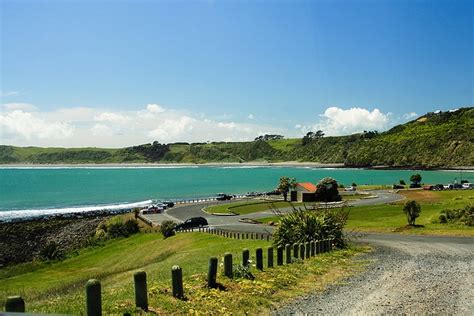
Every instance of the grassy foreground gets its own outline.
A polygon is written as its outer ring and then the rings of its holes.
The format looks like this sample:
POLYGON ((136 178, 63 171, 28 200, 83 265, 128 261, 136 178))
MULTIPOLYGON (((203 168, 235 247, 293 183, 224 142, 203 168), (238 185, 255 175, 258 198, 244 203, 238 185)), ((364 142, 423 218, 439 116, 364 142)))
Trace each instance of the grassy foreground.
POLYGON ((205 288, 208 258, 216 255, 220 260, 225 252, 231 252, 238 263, 241 259, 241 249, 250 248, 252 257, 255 253, 255 248, 268 246, 269 242, 252 240, 237 240, 199 233, 182 234, 163 240, 160 235, 140 233, 129 238, 109 241, 102 247, 86 249, 63 261, 51 263, 35 262, 16 266, 0 270, 0 306, 4 306, 4 300, 7 295, 22 295, 26 302, 27 312, 62 313, 83 314, 85 306, 84 284, 88 278, 98 278, 102 284, 103 310, 105 314, 118 314, 135 311, 134 304, 133 273, 138 270, 145 270, 148 275, 149 303, 151 312, 171 314, 195 312, 202 313, 254 313, 266 311, 277 306, 285 300, 313 289, 322 289, 327 284, 360 269, 362 262, 350 259, 357 253, 368 249, 364 248, 343 250, 324 254, 306 261, 258 272, 253 268, 252 272, 256 277, 254 281, 243 279, 230 280, 221 275, 221 267, 219 267, 218 282, 224 286, 226 290, 210 290, 205 288), (178 263, 183 269, 186 300, 177 300, 171 296, 171 267, 178 263))

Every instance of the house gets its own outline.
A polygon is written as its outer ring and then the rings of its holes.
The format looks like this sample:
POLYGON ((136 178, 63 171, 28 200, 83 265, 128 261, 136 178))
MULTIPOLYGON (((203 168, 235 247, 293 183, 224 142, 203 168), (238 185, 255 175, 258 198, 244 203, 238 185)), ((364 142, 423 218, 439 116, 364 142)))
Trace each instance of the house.
POLYGON ((295 189, 290 192, 290 200, 292 201, 303 202, 311 202, 315 201, 315 195, 317 187, 313 183, 307 182, 303 182, 305 183, 297 183, 295 187, 295 189))

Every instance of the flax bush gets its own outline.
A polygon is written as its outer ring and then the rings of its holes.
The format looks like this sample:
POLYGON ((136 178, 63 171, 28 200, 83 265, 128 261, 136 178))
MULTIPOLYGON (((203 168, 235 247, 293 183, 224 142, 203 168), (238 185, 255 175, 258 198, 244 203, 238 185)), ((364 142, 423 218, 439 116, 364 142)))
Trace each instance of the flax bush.
POLYGON ((334 239, 335 246, 343 249, 346 245, 346 240, 343 231, 348 219, 349 211, 344 207, 338 208, 328 208, 317 210, 310 210, 298 208, 294 208, 291 212, 284 215, 279 214, 280 218, 280 225, 273 234, 275 246, 283 246, 287 244, 302 243, 314 240, 321 240, 330 238, 334 239))

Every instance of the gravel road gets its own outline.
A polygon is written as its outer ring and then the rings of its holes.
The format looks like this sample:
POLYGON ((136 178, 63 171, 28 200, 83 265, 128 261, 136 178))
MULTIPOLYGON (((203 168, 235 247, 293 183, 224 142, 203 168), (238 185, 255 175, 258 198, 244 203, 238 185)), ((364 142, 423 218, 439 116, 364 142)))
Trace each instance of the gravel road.
POLYGON ((297 299, 289 305, 273 313, 277 315, 303 315, 307 314, 334 315, 353 315, 412 314, 423 315, 427 314, 444 315, 474 315, 474 238, 438 237, 424 236, 389 235, 369 234, 361 240, 375 246, 375 252, 361 256, 361 260, 368 260, 372 262, 366 272, 356 275, 328 288, 325 292, 312 294, 297 299))

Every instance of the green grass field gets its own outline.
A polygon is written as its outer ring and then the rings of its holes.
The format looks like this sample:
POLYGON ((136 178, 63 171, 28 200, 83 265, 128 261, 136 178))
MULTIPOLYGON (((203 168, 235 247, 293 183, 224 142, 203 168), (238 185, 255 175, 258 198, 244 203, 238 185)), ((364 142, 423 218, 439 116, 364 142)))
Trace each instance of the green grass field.
POLYGON ((0 269, 0 304, 4 307, 4 298, 9 295, 21 295, 25 299, 28 312, 58 313, 80 314, 84 312, 85 299, 84 288, 86 280, 97 277, 102 284, 103 313, 108 314, 121 314, 125 312, 134 312, 133 273, 138 270, 145 270, 148 275, 149 305, 152 312, 170 314, 195 312, 200 313, 255 313, 276 305, 282 300, 318 288, 323 288, 325 284, 350 273, 359 268, 360 264, 347 259, 364 249, 351 249, 325 254, 304 262, 260 272, 253 271, 256 277, 255 281, 225 279, 219 272, 218 281, 225 287, 226 291, 210 290, 205 287, 208 258, 216 255, 220 261, 225 252, 233 252, 235 260, 240 261, 242 248, 249 248, 254 255, 256 248, 268 246, 269 242, 252 240, 237 240, 199 233, 185 233, 163 240, 161 235, 140 233, 129 238, 109 241, 102 247, 83 249, 77 254, 63 261, 50 263, 36 262, 0 269), (177 300, 171 296, 170 268, 177 263, 182 267, 187 301, 177 300))
MULTIPOLYGON (((413 191, 400 191, 407 199, 393 204, 355 207, 350 207, 350 216, 346 228, 349 230, 372 232, 381 232, 388 233, 396 231, 400 231, 404 233, 469 236, 474 236, 474 228, 469 226, 454 224, 441 224, 437 222, 440 212, 445 209, 460 208, 470 204, 474 204, 474 191, 470 190, 464 191, 431 191, 417 190, 413 191), (405 230, 400 228, 407 225, 406 215, 402 212, 403 204, 408 200, 415 200, 419 202, 421 206, 421 212, 420 216, 415 223, 426 227, 405 230)), ((258 219, 264 223, 273 222, 278 222, 278 215, 266 218, 258 219)))

